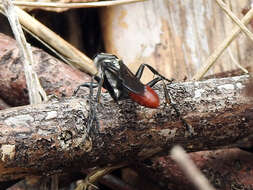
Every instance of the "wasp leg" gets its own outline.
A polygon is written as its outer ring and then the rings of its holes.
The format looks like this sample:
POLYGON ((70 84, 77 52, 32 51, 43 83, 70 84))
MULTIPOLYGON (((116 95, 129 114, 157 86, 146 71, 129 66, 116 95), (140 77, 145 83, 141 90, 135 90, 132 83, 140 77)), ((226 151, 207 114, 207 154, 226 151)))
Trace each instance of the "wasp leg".
POLYGON ((76 96, 76 95, 82 86, 83 87, 91 88, 89 87, 96 88, 98 87, 98 84, 96 83, 86 82, 80 85, 74 90, 73 95, 76 96))
POLYGON ((141 64, 136 73, 135 76, 137 79, 140 79, 143 73, 145 67, 146 67, 155 75, 160 77, 157 78, 161 78, 160 80, 156 81, 153 85, 159 81, 163 79, 164 80, 168 81, 168 82, 172 83, 173 80, 170 80, 163 76, 151 66, 147 64, 141 64))
MULTIPOLYGON (((78 91, 79 91, 81 87, 85 87, 89 88, 90 91, 89 96, 89 100, 88 98, 90 108, 89 109, 88 117, 87 130, 87 134, 91 135, 90 134, 90 132, 92 128, 94 120, 97 124, 97 126, 99 125, 98 124, 96 114, 96 109, 97 105, 96 104, 96 100, 94 103, 93 98, 93 89, 98 87, 99 85, 98 83, 94 83, 94 77, 92 77, 91 80, 91 82, 87 82, 80 85, 76 88, 73 94, 74 95, 76 95, 78 91)), ((98 127, 94 127, 94 133, 96 133, 98 127)), ((97 95, 98 97, 98 94, 97 95)))
MULTIPOLYGON (((87 134, 91 135, 90 134, 90 132, 92 128, 94 120, 95 121, 97 122, 96 113, 96 103, 94 106, 93 95, 93 91, 94 85, 93 87, 94 82, 93 84, 94 76, 93 78, 92 76, 91 81, 89 86, 85 86, 85 87, 89 87, 90 91, 89 96, 89 107, 90 105, 88 116, 87 132, 87 134)), ((95 130, 97 130, 96 127, 95 130)))
POLYGON ((163 85, 165 100, 166 102, 165 106, 167 104, 171 106, 172 106, 172 107, 174 110, 178 118, 180 119, 187 131, 191 132, 190 133, 191 135, 192 130, 191 130, 192 128, 181 115, 180 112, 176 106, 177 105, 173 103, 171 96, 167 88, 166 87, 164 80, 163 81, 163 85))
POLYGON ((101 93, 102 89, 102 86, 104 82, 104 72, 105 71, 101 72, 100 76, 100 80, 98 84, 98 89, 96 97, 96 102, 100 102, 101 93))
POLYGON ((164 79, 160 78, 162 77, 157 77, 155 78, 146 84, 147 85, 151 87, 152 87, 158 82, 164 79))

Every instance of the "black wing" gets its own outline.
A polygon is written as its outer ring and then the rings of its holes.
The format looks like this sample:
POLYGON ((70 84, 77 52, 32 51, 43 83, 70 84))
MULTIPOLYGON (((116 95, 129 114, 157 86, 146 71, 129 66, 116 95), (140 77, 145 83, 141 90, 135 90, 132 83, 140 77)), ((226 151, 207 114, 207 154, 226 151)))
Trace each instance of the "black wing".
POLYGON ((123 62, 122 60, 119 60, 119 63, 120 69, 118 73, 120 75, 118 76, 121 81, 123 86, 130 91, 136 94, 143 94, 144 92, 144 86, 140 81, 140 80, 135 77, 135 76, 127 67, 123 62))

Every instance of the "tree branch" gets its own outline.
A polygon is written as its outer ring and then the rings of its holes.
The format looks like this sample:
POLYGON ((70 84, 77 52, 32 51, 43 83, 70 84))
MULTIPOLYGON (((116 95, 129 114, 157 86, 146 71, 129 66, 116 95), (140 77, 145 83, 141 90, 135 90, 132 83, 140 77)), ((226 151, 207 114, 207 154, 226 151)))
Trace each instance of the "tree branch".
POLYGON ((161 99, 161 105, 159 109, 153 109, 145 108, 134 103, 130 100, 122 101, 117 105, 108 94, 102 93, 101 102, 97 108, 97 115, 99 126, 98 132, 87 135, 86 128, 88 120, 89 106, 87 99, 88 93, 83 93, 84 98, 73 98, 36 105, 12 108, 0 112, 0 127, 1 161, 0 166, 1 180, 10 179, 15 171, 15 177, 33 174, 44 174, 61 173, 65 171, 72 171, 95 166, 103 166, 123 162, 131 162, 151 156, 160 152, 166 154, 173 145, 180 144, 188 151, 196 151, 238 146, 239 141, 253 132, 252 124, 253 120, 252 114, 252 98, 244 95, 245 86, 250 78, 246 76, 229 78, 215 79, 199 82, 176 83, 167 87, 171 94, 173 102, 180 112, 181 116, 189 126, 185 126, 172 107, 164 104, 163 88, 161 84, 155 87, 161 99))

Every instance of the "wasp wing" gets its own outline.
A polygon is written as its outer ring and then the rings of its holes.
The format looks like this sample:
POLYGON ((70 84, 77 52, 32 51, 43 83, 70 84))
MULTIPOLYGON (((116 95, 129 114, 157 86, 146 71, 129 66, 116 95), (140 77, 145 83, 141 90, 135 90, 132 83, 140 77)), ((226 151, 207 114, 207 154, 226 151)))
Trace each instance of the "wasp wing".
POLYGON ((128 90, 136 94, 144 94, 144 86, 140 81, 140 80, 135 77, 135 76, 128 68, 123 62, 122 60, 119 60, 119 63, 120 69, 118 73, 119 74, 118 76, 121 81, 122 85, 128 90))
POLYGON ((115 90, 119 91, 126 90, 140 95, 144 93, 144 86, 140 81, 128 68, 123 62, 122 60, 116 59, 109 59, 103 61, 103 65, 102 69, 104 72, 110 86, 114 89, 115 93, 117 93, 115 90))

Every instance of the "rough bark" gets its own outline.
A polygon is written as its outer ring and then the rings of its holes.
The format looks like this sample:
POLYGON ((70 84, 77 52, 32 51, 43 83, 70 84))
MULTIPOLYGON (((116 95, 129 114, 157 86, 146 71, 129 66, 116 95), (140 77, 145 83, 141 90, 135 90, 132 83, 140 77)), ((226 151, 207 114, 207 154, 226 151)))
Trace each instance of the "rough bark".
POLYGON ((86 132, 88 120, 89 105, 87 100, 88 94, 83 94, 84 98, 73 98, 31 106, 26 106, 0 111, 0 128, 1 160, 0 166, 1 180, 9 180, 15 171, 15 177, 20 177, 29 174, 49 174, 73 171, 83 168, 113 164, 120 162, 131 162, 151 156, 159 152, 165 155, 173 144, 181 144, 186 150, 191 151, 207 150, 228 147, 238 146, 238 141, 252 133, 252 97, 246 97, 243 92, 248 81, 248 76, 240 76, 231 78, 215 79, 199 82, 190 82, 166 86, 170 91, 174 103, 180 111, 181 116, 187 123, 189 127, 185 126, 180 118, 176 116, 174 109, 169 105, 164 104, 162 84, 155 86, 161 99, 161 106, 157 109, 150 109, 137 105, 130 100, 122 101, 118 104, 112 101, 108 94, 103 94, 97 110, 97 118, 100 128, 89 135, 86 132))

